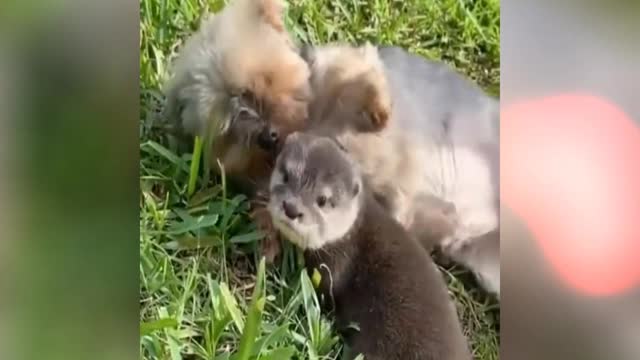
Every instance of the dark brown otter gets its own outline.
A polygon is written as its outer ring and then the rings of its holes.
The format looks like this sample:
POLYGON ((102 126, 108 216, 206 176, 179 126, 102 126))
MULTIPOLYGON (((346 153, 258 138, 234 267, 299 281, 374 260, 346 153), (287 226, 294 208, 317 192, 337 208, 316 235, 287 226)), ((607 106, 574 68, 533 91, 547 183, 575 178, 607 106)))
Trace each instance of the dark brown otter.
POLYGON ((375 199, 353 162, 334 140, 313 135, 296 133, 288 137, 279 157, 272 177, 269 210, 277 225, 290 240, 305 250, 305 260, 308 271, 318 270, 321 275, 318 291, 325 305, 335 313, 337 326, 352 351, 351 358, 362 353, 367 360, 418 360, 431 359, 446 360, 471 359, 469 349, 444 281, 430 256, 375 199))

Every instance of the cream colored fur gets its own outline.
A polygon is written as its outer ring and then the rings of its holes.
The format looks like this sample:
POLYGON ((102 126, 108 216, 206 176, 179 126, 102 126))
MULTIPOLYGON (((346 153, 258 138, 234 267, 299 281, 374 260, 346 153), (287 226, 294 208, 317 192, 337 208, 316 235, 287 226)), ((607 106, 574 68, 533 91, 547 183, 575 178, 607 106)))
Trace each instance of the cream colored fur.
POLYGON ((251 90, 257 92, 270 91, 276 95, 294 93, 297 88, 308 81, 309 71, 303 60, 297 55, 290 37, 284 30, 281 22, 282 2, 275 0, 233 0, 219 13, 206 17, 198 31, 187 40, 174 64, 172 77, 166 86, 167 104, 176 121, 180 122, 187 133, 194 135, 202 135, 210 125, 217 133, 223 134, 228 127, 230 119, 227 109, 230 96, 239 94, 244 90, 251 90), (180 113, 181 104, 184 108, 180 113))
MULTIPOLYGON (((488 165, 476 151, 460 146, 445 146, 441 143, 425 141, 425 137, 418 134, 413 134, 398 126, 390 109, 390 117, 385 127, 377 132, 340 131, 336 137, 359 164, 363 174, 374 190, 388 201, 393 216, 406 228, 411 228, 415 214, 423 213, 420 207, 430 205, 418 200, 422 195, 430 195, 455 205, 455 226, 451 235, 442 240, 442 246, 453 255, 470 243, 499 227, 499 218, 494 206, 494 201, 497 197, 493 190, 488 165)), ((332 87, 332 81, 340 82, 343 78, 332 74, 340 74, 344 77, 363 72, 378 75, 366 77, 374 82, 388 105, 392 102, 384 81, 376 81, 385 78, 385 69, 374 48, 355 49, 339 46, 315 47, 312 68, 313 89, 316 97, 332 87), (332 68, 344 69, 343 73, 332 68)), ((478 278, 488 290, 499 295, 499 246, 493 252, 476 259, 472 253, 460 258, 466 266, 476 267, 478 278)), ((319 128, 332 126, 323 120, 313 124, 319 128)))

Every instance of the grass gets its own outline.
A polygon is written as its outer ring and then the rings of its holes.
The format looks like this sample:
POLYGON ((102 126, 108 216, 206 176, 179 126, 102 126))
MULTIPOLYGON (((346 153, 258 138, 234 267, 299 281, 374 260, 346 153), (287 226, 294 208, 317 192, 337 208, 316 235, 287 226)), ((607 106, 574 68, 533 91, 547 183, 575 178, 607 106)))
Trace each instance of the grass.
MULTIPOLYGON (((328 319, 321 316, 309 280, 301 270, 300 257, 292 247, 287 245, 282 263, 264 268, 254 254, 259 235, 248 219, 246 197, 226 189, 224 176, 205 182, 193 173, 192 154, 180 154, 170 138, 152 126, 160 108, 162 98, 159 89, 167 74, 169 62, 184 39, 196 28, 203 13, 222 9, 224 2, 217 0, 140 0, 140 86, 141 91, 140 150, 140 357, 147 359, 337 359, 342 346, 328 319)), ((340 40, 357 43, 367 40, 374 43, 399 45, 430 58, 445 61, 497 96, 499 88, 499 0, 343 0, 323 1, 296 0, 288 2, 287 25, 300 40, 318 43, 340 40)), ((499 342, 499 311, 496 303, 482 295, 466 272, 455 267, 443 270, 476 359, 497 359, 499 342)))

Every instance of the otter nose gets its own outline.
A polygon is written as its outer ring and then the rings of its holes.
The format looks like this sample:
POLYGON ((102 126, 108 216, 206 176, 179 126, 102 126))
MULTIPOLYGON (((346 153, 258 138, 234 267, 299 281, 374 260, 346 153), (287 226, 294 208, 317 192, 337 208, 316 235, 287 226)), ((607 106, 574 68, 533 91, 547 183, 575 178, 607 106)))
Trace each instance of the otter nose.
POLYGON ((277 144, 279 139, 279 135, 277 131, 273 129, 266 128, 258 135, 258 145, 266 150, 273 150, 277 144))
POLYGON ((285 201, 284 200, 282 204, 285 214, 289 219, 294 220, 298 218, 300 218, 304 215, 296 208, 296 206, 285 201))

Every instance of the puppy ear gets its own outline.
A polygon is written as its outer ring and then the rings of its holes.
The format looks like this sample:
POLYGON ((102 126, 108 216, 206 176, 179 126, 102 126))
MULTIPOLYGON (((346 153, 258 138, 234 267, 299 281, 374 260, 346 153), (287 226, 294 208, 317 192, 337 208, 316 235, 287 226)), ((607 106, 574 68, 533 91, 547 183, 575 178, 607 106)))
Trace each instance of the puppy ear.
POLYGON ((280 0, 254 0, 257 2, 258 8, 259 13, 263 20, 277 31, 283 33, 285 32, 284 21, 283 23, 284 13, 284 3, 280 0))

